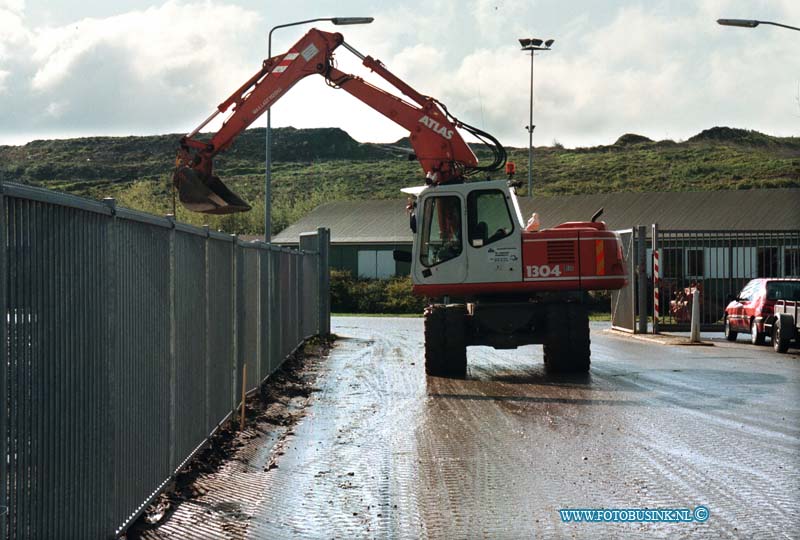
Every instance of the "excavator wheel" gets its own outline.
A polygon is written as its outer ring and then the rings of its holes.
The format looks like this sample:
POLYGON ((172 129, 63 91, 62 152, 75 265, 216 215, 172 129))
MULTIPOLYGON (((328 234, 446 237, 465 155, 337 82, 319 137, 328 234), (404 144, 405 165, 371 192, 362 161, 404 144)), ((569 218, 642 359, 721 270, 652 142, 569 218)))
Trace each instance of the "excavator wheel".
POLYGON ((545 367, 549 373, 587 373, 590 368, 590 344, 588 312, 582 304, 554 304, 548 308, 546 333, 543 347, 545 367))
POLYGON ((453 304, 455 305, 433 305, 426 310, 425 321, 425 367, 427 375, 438 376, 461 377, 466 376, 466 332, 467 314, 465 305, 453 304))

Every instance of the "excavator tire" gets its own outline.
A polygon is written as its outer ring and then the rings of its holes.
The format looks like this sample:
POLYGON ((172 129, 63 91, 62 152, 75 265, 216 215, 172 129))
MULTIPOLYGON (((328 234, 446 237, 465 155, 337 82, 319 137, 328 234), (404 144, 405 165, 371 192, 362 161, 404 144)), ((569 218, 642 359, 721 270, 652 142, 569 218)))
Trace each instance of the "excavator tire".
POLYGON ((590 344, 588 312, 582 304, 554 304, 548 308, 546 333, 543 346, 545 368, 550 373, 587 373, 590 368, 590 344))
POLYGON ((467 367, 467 351, 466 339, 467 327, 467 317, 466 306, 462 305, 447 306, 445 311, 446 327, 446 344, 448 371, 449 375, 455 377, 462 377, 466 375, 467 367))
POLYGON ((426 312, 424 324, 425 328, 425 368, 428 375, 436 376, 463 377, 466 373, 466 308, 462 305, 435 305, 429 307, 426 312))
POLYGON ((436 376, 444 374, 445 346, 445 321, 444 310, 438 306, 431 306, 425 311, 424 322, 425 356, 425 368, 427 374, 436 376))

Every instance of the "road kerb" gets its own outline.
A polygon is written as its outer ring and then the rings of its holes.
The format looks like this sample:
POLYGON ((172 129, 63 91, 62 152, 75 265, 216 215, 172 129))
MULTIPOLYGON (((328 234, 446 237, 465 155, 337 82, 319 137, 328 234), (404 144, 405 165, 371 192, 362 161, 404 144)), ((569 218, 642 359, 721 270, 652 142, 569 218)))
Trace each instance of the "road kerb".
POLYGON ((703 341, 696 343, 690 342, 688 338, 681 336, 676 336, 668 334, 636 334, 622 331, 611 328, 603 331, 609 334, 615 336, 664 345, 677 346, 714 346, 714 343, 707 341, 703 341))

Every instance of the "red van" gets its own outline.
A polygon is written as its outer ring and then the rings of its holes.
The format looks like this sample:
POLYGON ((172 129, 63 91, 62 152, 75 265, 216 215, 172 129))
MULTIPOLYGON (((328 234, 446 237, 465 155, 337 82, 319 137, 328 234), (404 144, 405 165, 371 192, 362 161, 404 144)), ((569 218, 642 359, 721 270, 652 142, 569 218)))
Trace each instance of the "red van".
POLYGON ((775 317, 773 313, 775 304, 778 300, 796 301, 800 300, 800 278, 757 278, 748 282, 735 299, 730 302, 725 309, 724 326, 725 337, 730 341, 735 341, 739 332, 749 332, 751 343, 755 345, 763 344, 767 335, 771 335, 772 326, 775 317))

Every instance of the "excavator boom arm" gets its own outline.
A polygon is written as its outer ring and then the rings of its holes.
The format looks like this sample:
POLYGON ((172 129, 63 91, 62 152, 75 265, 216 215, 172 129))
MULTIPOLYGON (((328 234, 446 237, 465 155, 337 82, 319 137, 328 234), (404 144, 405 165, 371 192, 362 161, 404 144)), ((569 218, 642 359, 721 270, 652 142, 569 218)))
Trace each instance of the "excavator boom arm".
POLYGON ((341 88, 410 132, 410 142, 430 184, 462 181, 465 171, 478 169, 478 160, 456 128, 466 126, 450 116, 439 102, 418 92, 393 74, 380 62, 368 56, 364 56, 344 42, 341 34, 312 29, 285 53, 265 60, 260 70, 218 106, 216 111, 192 132, 181 139, 177 157, 174 183, 179 192, 181 202, 190 210, 207 213, 227 213, 250 210, 250 206, 227 188, 213 173, 213 157, 233 144, 234 139, 302 79, 312 74, 320 74, 333 86, 341 88), (409 102, 369 83, 358 77, 342 72, 334 66, 333 53, 341 44, 359 57, 365 66, 390 83, 414 103, 409 102), (230 115, 209 142, 198 140, 196 136, 214 117, 231 109, 230 115))

